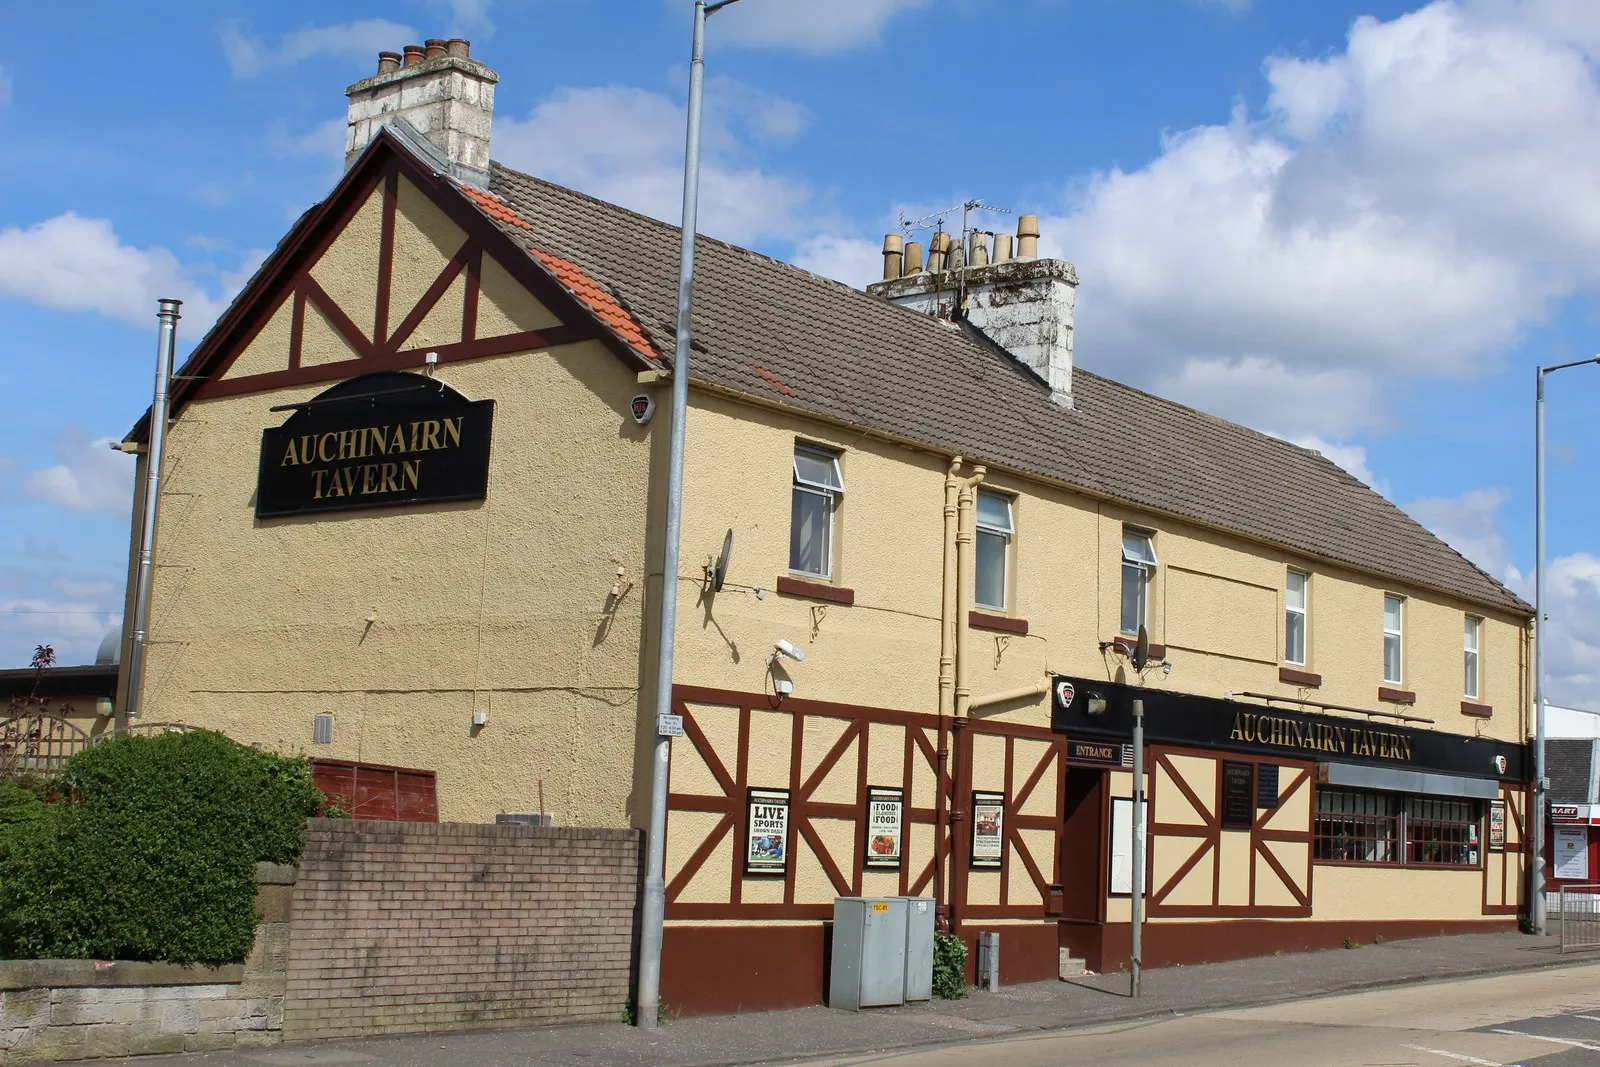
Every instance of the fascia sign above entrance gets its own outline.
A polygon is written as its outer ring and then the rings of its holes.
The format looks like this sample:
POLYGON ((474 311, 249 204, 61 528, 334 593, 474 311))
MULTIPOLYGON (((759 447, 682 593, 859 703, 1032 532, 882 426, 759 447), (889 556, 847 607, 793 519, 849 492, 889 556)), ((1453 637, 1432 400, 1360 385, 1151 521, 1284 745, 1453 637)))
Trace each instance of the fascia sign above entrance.
POLYGON ((486 496, 494 400, 469 401, 439 380, 407 372, 381 372, 346 380, 294 408, 283 425, 263 430, 256 500, 257 519, 321 512, 461 500, 481 500, 486 496))

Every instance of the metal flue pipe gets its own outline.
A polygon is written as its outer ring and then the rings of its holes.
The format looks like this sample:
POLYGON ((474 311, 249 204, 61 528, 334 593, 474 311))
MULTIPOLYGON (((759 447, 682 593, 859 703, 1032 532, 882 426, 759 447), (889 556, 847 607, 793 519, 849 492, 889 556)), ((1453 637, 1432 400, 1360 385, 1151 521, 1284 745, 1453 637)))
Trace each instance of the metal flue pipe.
POLYGON ((1133 793, 1131 809, 1131 825, 1130 944, 1130 997, 1137 998, 1141 996, 1142 960, 1142 936, 1145 877, 1145 826, 1144 739, 1143 700, 1137 698, 1132 701, 1133 733, 1133 793))
POLYGON ((671 714, 683 479, 691 339, 691 314, 700 158, 701 114, 704 73, 703 48, 706 17, 737 0, 719 0, 708 5, 704 0, 696 0, 694 16, 687 123, 676 338, 672 374, 672 403, 661 575, 661 606, 658 624, 654 736, 651 769, 651 802, 647 844, 647 863, 641 923, 640 965, 635 1001, 635 1021, 643 1028, 654 1029, 659 1025, 660 977, 665 905, 664 854, 670 739, 659 732, 664 718, 671 714))
POLYGON ((153 569, 153 559, 163 446, 168 423, 169 387, 173 370, 177 324, 181 299, 163 298, 158 301, 158 347, 152 404, 150 409, 149 442, 145 457, 146 470, 139 556, 135 579, 136 593, 128 669, 126 716, 129 721, 138 715, 141 703, 153 569))

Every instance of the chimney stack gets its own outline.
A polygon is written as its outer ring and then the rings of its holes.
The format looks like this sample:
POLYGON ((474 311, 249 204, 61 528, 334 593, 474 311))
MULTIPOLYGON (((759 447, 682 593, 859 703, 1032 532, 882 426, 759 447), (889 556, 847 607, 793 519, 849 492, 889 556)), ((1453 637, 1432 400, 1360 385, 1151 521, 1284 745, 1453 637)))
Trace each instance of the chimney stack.
POLYGON ((428 39, 424 45, 406 45, 402 53, 380 52, 376 75, 348 87, 346 167, 351 166, 383 126, 401 119, 432 148, 452 178, 485 189, 488 183, 491 122, 497 73, 470 57, 470 43, 461 39, 428 39))
POLYGON ((890 273, 888 239, 885 244, 885 280, 868 285, 867 292, 926 315, 962 319, 1033 371, 1049 388, 1053 402, 1071 408, 1076 278, 1074 265, 1061 260, 1038 258, 1039 217, 1029 214, 1018 218, 1014 256, 1010 234, 994 234, 992 256, 986 234, 970 233, 970 252, 953 235, 937 231, 929 241, 927 271, 920 270, 920 247, 907 243, 902 260, 897 237, 894 274, 890 273), (959 294, 961 308, 952 307, 959 294))

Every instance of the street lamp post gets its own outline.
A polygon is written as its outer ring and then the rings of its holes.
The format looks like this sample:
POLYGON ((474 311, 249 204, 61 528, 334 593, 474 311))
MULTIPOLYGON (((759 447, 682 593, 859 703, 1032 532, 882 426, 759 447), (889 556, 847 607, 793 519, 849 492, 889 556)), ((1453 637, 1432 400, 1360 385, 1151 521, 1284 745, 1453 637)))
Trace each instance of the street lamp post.
POLYGON ((657 1028, 665 903, 664 852, 670 738, 660 732, 664 718, 671 713, 683 477, 691 337, 691 313, 699 174, 704 30, 707 17, 738 0, 699 0, 695 3, 688 105, 676 338, 673 364, 668 483, 665 505, 657 668, 655 675, 655 722, 652 765, 650 818, 647 840, 647 865, 641 923, 640 959, 635 1016, 637 1024, 647 1029, 657 1028))
POLYGON ((1530 883, 1530 918, 1535 934, 1542 935, 1546 932, 1544 853, 1546 798, 1545 749, 1546 731, 1546 686, 1543 668, 1543 640, 1546 627, 1545 590, 1545 376, 1556 371, 1589 364, 1600 364, 1600 357, 1545 367, 1536 367, 1536 486, 1535 696, 1534 809, 1530 818, 1532 855, 1530 883))

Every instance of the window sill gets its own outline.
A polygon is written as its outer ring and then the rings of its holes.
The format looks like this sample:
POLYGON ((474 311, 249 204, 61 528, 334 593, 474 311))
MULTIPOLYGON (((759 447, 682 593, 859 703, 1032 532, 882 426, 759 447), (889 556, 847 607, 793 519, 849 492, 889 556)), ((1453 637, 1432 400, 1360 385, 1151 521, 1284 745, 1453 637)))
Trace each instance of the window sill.
POLYGON ((968 625, 972 628, 1025 636, 1030 631, 1027 620, 976 610, 969 610, 968 625))
POLYGON ((1351 867, 1392 870, 1423 870, 1434 871, 1479 872, 1483 869, 1481 864, 1466 864, 1460 865, 1450 864, 1404 863, 1393 861, 1369 861, 1313 859, 1313 863, 1318 866, 1351 867))
POLYGON ((854 589, 835 586, 824 582, 785 576, 781 576, 777 579, 776 590, 780 595, 793 596, 825 601, 849 606, 854 604, 854 589))
POLYGON ((1464 715, 1486 719, 1492 717, 1493 711, 1492 706, 1463 700, 1460 705, 1460 712, 1464 715))
POLYGON ((1414 705, 1416 701, 1416 692, 1381 686, 1376 691, 1380 701, 1409 705, 1414 705))
MULTIPOLYGON (((1112 640, 1107 647, 1114 647, 1127 655, 1131 655, 1137 646, 1137 638, 1121 635, 1112 640)), ((1164 659, 1166 654, 1165 645, 1152 642, 1149 645, 1149 653, 1152 659, 1157 660, 1164 659)))
POLYGON ((1321 675, 1298 668, 1290 667, 1279 667, 1279 678, 1280 682, 1294 685, 1303 688, 1319 688, 1322 684, 1321 675))

